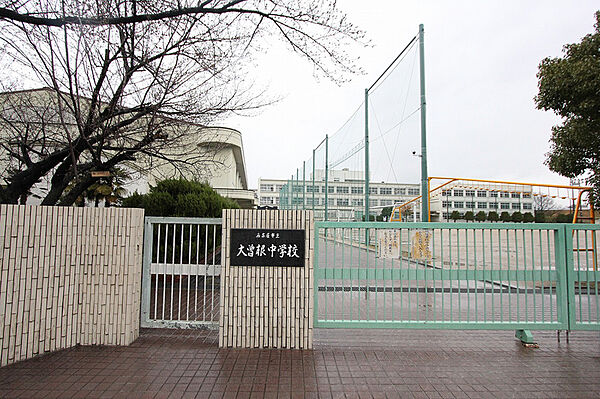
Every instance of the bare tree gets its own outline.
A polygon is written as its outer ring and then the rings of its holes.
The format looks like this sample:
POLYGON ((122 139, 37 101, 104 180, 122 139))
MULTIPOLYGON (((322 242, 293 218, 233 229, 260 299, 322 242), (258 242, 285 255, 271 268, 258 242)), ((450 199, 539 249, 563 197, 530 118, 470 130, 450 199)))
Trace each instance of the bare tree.
POLYGON ((550 210, 553 210, 557 208, 557 206, 553 199, 551 197, 547 196, 540 195, 536 195, 533 199, 533 207, 536 212, 542 212, 550 210))
POLYGON ((75 0, 36 0, 26 1, 0 0, 1 53, 0 64, 8 74, 14 74, 23 86, 40 85, 48 88, 44 91, 24 93, 6 93, 0 97, 0 145, 11 170, 3 175, 0 184, 0 200, 13 203, 28 193, 43 178, 50 182, 42 204, 71 204, 95 182, 91 172, 111 169, 122 164, 141 172, 165 164, 187 176, 198 177, 206 173, 206 162, 219 162, 210 152, 199 150, 199 145, 211 131, 203 128, 228 113, 254 109, 269 102, 244 79, 252 56, 268 38, 276 37, 287 43, 291 50, 306 58, 324 75, 336 80, 357 69, 343 49, 344 42, 358 40, 362 35, 335 6, 335 2, 255 0, 184 2, 136 0, 109 0, 98 2, 75 0))

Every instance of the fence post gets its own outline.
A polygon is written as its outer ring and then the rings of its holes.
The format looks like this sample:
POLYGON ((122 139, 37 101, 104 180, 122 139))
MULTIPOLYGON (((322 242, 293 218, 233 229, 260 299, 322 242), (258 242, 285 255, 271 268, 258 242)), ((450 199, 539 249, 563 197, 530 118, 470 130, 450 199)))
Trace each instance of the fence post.
POLYGON ((149 320, 151 279, 151 270, 153 243, 153 224, 148 220, 144 220, 144 236, 143 240, 144 244, 142 270, 142 289, 141 326, 145 327, 149 320))
POLYGON ((328 219, 328 166, 328 135, 326 135, 325 142, 325 178, 325 211, 324 220, 327 221, 328 219))
POLYGON ((580 279, 575 277, 574 262, 573 234, 577 234, 577 231, 570 224, 563 224, 564 231, 565 243, 564 248, 565 252, 565 256, 564 291, 564 298, 567 308, 567 330, 571 330, 574 329, 576 322, 575 293, 575 281, 580 279))
POLYGON ((557 300, 557 321, 563 325, 567 330, 570 329, 570 320, 572 316, 573 310, 570 303, 569 293, 572 291, 569 286, 569 258, 572 267, 572 242, 572 238, 567 236, 567 226, 563 224, 559 224, 555 231, 555 265, 557 276, 556 292, 557 300), (571 252, 569 257, 568 248, 571 248, 571 252))

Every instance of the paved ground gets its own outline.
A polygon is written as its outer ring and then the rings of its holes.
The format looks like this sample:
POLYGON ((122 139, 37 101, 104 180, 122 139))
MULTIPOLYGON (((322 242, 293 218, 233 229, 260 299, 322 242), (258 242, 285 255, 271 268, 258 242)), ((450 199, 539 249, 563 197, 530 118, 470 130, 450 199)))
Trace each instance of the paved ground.
POLYGON ((255 398, 300 398, 304 397, 341 398, 600 398, 600 332, 571 332, 570 343, 566 343, 564 333, 559 344, 555 332, 535 332, 534 336, 540 345, 539 349, 526 349, 512 337, 512 332, 382 330, 317 330, 315 334, 315 349, 311 351, 217 349, 217 333, 206 331, 158 330, 142 330, 140 338, 129 347, 79 347, 51 354, 0 369, 0 398, 7 398, 255 398))

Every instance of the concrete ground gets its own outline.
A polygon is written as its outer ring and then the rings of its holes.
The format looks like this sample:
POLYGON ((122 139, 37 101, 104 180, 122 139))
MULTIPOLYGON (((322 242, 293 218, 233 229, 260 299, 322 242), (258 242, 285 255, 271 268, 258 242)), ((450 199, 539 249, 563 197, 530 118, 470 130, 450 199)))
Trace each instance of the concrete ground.
POLYGON ((215 331, 143 329, 139 339, 128 347, 76 347, 15 364, 0 369, 0 398, 324 398, 600 398, 600 332, 572 332, 568 344, 563 333, 558 343, 556 332, 534 332, 539 349, 524 348, 511 331, 358 330, 315 330, 315 350, 299 351, 294 350, 218 349, 215 331))

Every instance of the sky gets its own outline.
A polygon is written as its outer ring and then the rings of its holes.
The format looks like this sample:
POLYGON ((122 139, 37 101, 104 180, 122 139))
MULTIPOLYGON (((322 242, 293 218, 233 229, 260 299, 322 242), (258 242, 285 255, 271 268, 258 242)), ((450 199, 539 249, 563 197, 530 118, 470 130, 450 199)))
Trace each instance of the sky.
MULTIPOLYGON (((600 6, 597 1, 390 1, 339 0, 338 6, 354 24, 364 30, 371 45, 366 47, 357 44, 348 50, 357 57, 364 74, 355 75, 350 82, 338 86, 324 77, 315 77, 313 67, 280 45, 269 46, 257 61, 254 79, 268 90, 268 96, 281 97, 280 101, 249 117, 233 117, 220 123, 242 131, 249 186, 256 189, 259 178, 287 178, 312 155, 312 151, 326 136, 336 132, 363 101, 364 92, 418 31, 419 23, 424 24, 428 161, 429 175, 561 184, 567 184, 569 180, 552 172, 543 164, 548 151, 551 127, 561 121, 553 113, 537 110, 534 101, 537 90, 537 68, 542 58, 560 56, 564 44, 576 42, 593 31, 594 13, 600 6)), ((406 156, 400 163, 414 166, 420 160, 406 156)))

